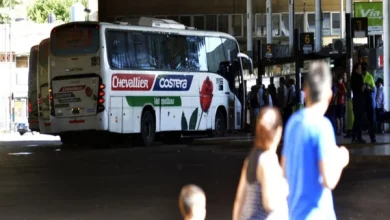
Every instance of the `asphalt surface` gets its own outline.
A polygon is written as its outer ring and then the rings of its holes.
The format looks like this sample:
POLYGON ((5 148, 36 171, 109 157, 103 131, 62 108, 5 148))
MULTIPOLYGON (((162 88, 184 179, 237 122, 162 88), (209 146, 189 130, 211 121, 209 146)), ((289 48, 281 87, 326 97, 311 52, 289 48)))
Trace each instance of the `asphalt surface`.
MULTIPOLYGON (((202 141, 186 141, 178 145, 160 145, 150 148, 124 146, 110 146, 99 148, 83 146, 73 147, 65 147, 57 139, 53 140, 40 139, 33 141, 26 138, 16 142, 9 139, 0 143, 0 213, 1 219, 106 219, 171 219, 180 219, 177 203, 178 194, 182 186, 189 183, 199 184, 207 193, 207 219, 231 219, 232 206, 243 160, 251 147, 249 141, 218 140, 202 141)), ((388 205, 390 198, 390 158, 379 154, 372 157, 370 151, 387 152, 389 145, 355 147, 350 166, 345 170, 340 184, 334 192, 336 211, 339 219, 388 219, 390 212, 388 205)))

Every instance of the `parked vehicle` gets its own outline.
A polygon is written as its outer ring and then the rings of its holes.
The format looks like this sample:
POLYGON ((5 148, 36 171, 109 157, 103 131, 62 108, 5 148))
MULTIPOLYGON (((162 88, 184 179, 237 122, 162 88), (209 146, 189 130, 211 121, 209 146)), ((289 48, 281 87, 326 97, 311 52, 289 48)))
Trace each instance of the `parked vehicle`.
POLYGON ((20 135, 23 135, 29 131, 30 131, 29 128, 29 127, 28 123, 18 123, 16 127, 17 129, 17 133, 18 131, 20 135))

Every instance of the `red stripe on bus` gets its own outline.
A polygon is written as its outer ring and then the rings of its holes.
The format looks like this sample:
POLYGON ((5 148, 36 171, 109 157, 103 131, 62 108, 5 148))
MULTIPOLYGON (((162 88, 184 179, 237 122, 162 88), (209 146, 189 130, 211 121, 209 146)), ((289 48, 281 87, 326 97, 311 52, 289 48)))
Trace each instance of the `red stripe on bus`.
POLYGON ((85 120, 73 120, 69 121, 70 124, 74 124, 85 123, 85 120))

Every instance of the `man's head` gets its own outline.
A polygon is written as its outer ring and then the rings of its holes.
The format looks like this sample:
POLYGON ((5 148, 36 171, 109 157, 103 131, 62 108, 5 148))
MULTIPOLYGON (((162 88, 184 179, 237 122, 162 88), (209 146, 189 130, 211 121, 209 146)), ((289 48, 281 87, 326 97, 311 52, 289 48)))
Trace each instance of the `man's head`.
POLYGON ((324 62, 320 61, 316 61, 311 64, 309 72, 306 78, 304 88, 306 96, 308 106, 316 104, 322 104, 323 108, 323 113, 325 113, 330 101, 332 97, 332 74, 331 76, 329 65, 324 62))
POLYGON ((282 76, 279 80, 279 82, 280 86, 285 85, 285 78, 283 77, 282 76))
POLYGON ((362 67, 361 63, 355 63, 353 67, 352 71, 354 74, 358 74, 361 75, 362 73, 362 67))
POLYGON ((181 190, 179 197, 179 208, 181 213, 184 218, 184 219, 203 220, 205 219, 206 213, 206 199, 204 191, 199 187, 195 185, 189 184, 191 185, 185 185, 181 190))
POLYGON ((265 150, 271 149, 276 151, 278 145, 280 141, 282 133, 282 122, 280 113, 277 108, 269 107, 264 107, 260 112, 257 119, 256 123, 256 127, 255 146, 261 148, 265 150))
POLYGON ((295 80, 293 79, 289 79, 288 82, 288 87, 291 88, 291 86, 295 85, 295 80))
POLYGON ((383 85, 383 79, 382 78, 378 78, 376 82, 376 85, 379 87, 383 85))
POLYGON ((362 70, 362 74, 365 75, 368 71, 368 66, 367 62, 362 62, 361 66, 362 70))

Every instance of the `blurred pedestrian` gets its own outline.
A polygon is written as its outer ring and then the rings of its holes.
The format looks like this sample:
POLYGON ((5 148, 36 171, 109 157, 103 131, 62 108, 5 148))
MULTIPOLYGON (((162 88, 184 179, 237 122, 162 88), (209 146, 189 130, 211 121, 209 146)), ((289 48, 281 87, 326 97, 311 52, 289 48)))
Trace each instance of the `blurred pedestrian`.
POLYGON ((351 86, 353 97, 353 109, 354 119, 353 126, 352 139, 352 143, 366 143, 366 142, 362 137, 362 128, 364 117, 364 109, 365 107, 363 91, 364 91, 364 82, 363 80, 361 64, 360 63, 356 63, 353 67, 351 79, 351 86))
POLYGON ((260 109, 259 94, 258 89, 259 91, 259 86, 255 85, 251 87, 250 98, 250 103, 251 117, 250 122, 252 135, 254 135, 255 131, 255 127, 256 119, 260 109))
POLYGON ((383 80, 382 78, 378 78, 376 82, 377 91, 376 96, 376 117, 378 122, 378 129, 379 133, 384 133, 382 117, 382 115, 385 111, 384 106, 384 95, 383 80))
POLYGON ((264 107, 260 112, 259 116, 256 123, 256 135, 254 139, 253 148, 247 158, 245 159, 241 174, 240 180, 234 204, 233 216, 233 220, 249 220, 254 219, 258 220, 265 219, 285 220, 288 219, 287 197, 288 193, 288 188, 287 183, 283 176, 276 152, 282 135, 282 120, 278 109, 269 107, 264 107))
POLYGON ((185 185, 181 190, 179 197, 179 208, 184 220, 204 220, 206 216, 206 197, 204 192, 200 187, 190 184, 192 185, 185 185))
POLYGON ((305 81, 306 107, 294 113, 289 120, 285 129, 282 156, 282 166, 289 185, 288 207, 289 211, 289 216, 291 220, 316 220, 320 219, 335 220, 336 217, 333 205, 332 190, 337 184, 341 175, 342 171, 349 161, 349 155, 348 150, 344 147, 337 147, 333 127, 330 121, 324 115, 332 98, 332 92, 331 88, 332 82, 329 65, 324 62, 313 62, 305 81))
POLYGON ((337 87, 336 100, 336 110, 337 130, 337 135, 341 135, 344 131, 344 126, 345 106, 345 97, 347 93, 347 90, 343 80, 344 77, 341 73, 338 77, 337 87))
POLYGON ((375 135, 376 127, 376 116, 375 112, 376 108, 376 89, 375 82, 373 77, 368 71, 368 65, 365 61, 362 64, 362 70, 363 80, 365 85, 364 94, 365 105, 366 109, 366 113, 368 121, 368 125, 369 125, 368 129, 371 141, 371 143, 376 143, 376 133, 375 135))

